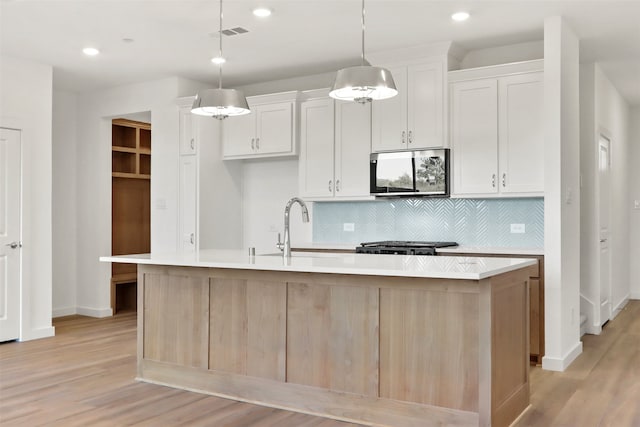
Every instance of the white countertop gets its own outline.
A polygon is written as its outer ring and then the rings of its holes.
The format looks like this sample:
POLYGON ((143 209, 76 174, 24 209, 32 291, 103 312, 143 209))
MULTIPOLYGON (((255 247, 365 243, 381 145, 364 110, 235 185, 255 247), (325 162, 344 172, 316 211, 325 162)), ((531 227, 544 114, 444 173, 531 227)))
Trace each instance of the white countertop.
POLYGON ((281 254, 248 256, 248 250, 203 250, 197 253, 185 254, 176 253, 160 254, 144 254, 100 257, 100 261, 157 265, 238 269, 365 275, 460 279, 477 280, 536 264, 536 259, 483 258, 467 257, 386 255, 319 253, 308 252, 296 253, 289 259, 284 259, 281 254))

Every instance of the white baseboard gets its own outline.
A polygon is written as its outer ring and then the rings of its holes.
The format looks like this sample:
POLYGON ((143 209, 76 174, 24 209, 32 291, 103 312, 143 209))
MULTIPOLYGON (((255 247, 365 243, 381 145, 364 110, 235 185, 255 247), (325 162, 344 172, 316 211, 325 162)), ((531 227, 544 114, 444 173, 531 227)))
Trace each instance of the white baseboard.
POLYGON ((76 307, 76 313, 80 315, 99 318, 109 317, 113 315, 111 308, 106 308, 100 309, 85 307, 76 307))
POLYGON ((555 358, 547 356, 544 356, 542 362, 542 368, 546 370, 563 372, 582 352, 582 348, 583 346, 580 340, 564 357, 560 358, 555 358))
POLYGON ((628 295, 623 298, 623 299, 619 304, 614 307, 612 311, 611 320, 615 319, 617 316, 624 308, 627 304, 629 300, 629 295, 628 295))
POLYGON ((602 326, 597 324, 589 324, 589 322, 586 326, 586 332, 587 334, 596 335, 600 335, 602 332, 602 326))
POLYGON ((52 311, 52 317, 54 318, 73 315, 77 314, 77 312, 76 307, 65 307, 63 308, 54 308, 52 311))
POLYGON ((629 299, 638 300, 640 300, 640 292, 631 292, 629 296, 629 299))
POLYGON ((48 327, 25 331, 21 337, 20 337, 19 341, 27 341, 51 337, 55 336, 55 327, 52 326, 48 327))

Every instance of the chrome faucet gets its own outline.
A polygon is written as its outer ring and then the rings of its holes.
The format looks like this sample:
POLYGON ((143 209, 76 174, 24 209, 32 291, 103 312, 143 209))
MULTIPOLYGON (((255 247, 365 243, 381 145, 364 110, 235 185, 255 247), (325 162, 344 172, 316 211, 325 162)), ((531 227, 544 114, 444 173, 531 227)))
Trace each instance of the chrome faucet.
POLYGON ((278 242, 276 246, 282 251, 284 257, 291 257, 290 232, 290 210, 293 204, 297 202, 301 206, 302 212, 302 218, 303 222, 308 223, 309 221, 309 215, 307 207, 304 201, 298 197, 294 197, 287 202, 284 213, 284 242, 280 242, 280 235, 278 235, 278 242))

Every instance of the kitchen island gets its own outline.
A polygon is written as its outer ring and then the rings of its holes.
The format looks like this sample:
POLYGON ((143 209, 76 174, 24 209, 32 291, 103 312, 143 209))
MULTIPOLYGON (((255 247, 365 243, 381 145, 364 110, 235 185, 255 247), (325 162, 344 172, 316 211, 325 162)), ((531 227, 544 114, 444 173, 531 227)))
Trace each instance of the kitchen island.
POLYGON ((458 425, 507 426, 529 405, 528 306, 528 282, 535 260, 521 259, 310 253, 295 254, 290 258, 268 255, 249 256, 244 250, 213 250, 184 255, 176 254, 105 257, 101 261, 138 263, 138 379, 264 405, 370 425, 401 426, 458 425))

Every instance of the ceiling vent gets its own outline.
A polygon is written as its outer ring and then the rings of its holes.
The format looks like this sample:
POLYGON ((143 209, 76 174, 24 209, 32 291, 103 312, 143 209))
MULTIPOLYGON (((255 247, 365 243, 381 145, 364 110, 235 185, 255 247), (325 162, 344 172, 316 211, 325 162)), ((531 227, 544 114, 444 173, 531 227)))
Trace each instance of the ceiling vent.
MULTIPOLYGON (((222 30, 222 34, 226 36, 234 36, 240 34, 248 33, 250 31, 242 27, 234 27, 236 28, 226 29, 222 30)), ((219 33, 217 32, 213 32, 209 34, 212 38, 217 38, 219 37, 219 33)))

